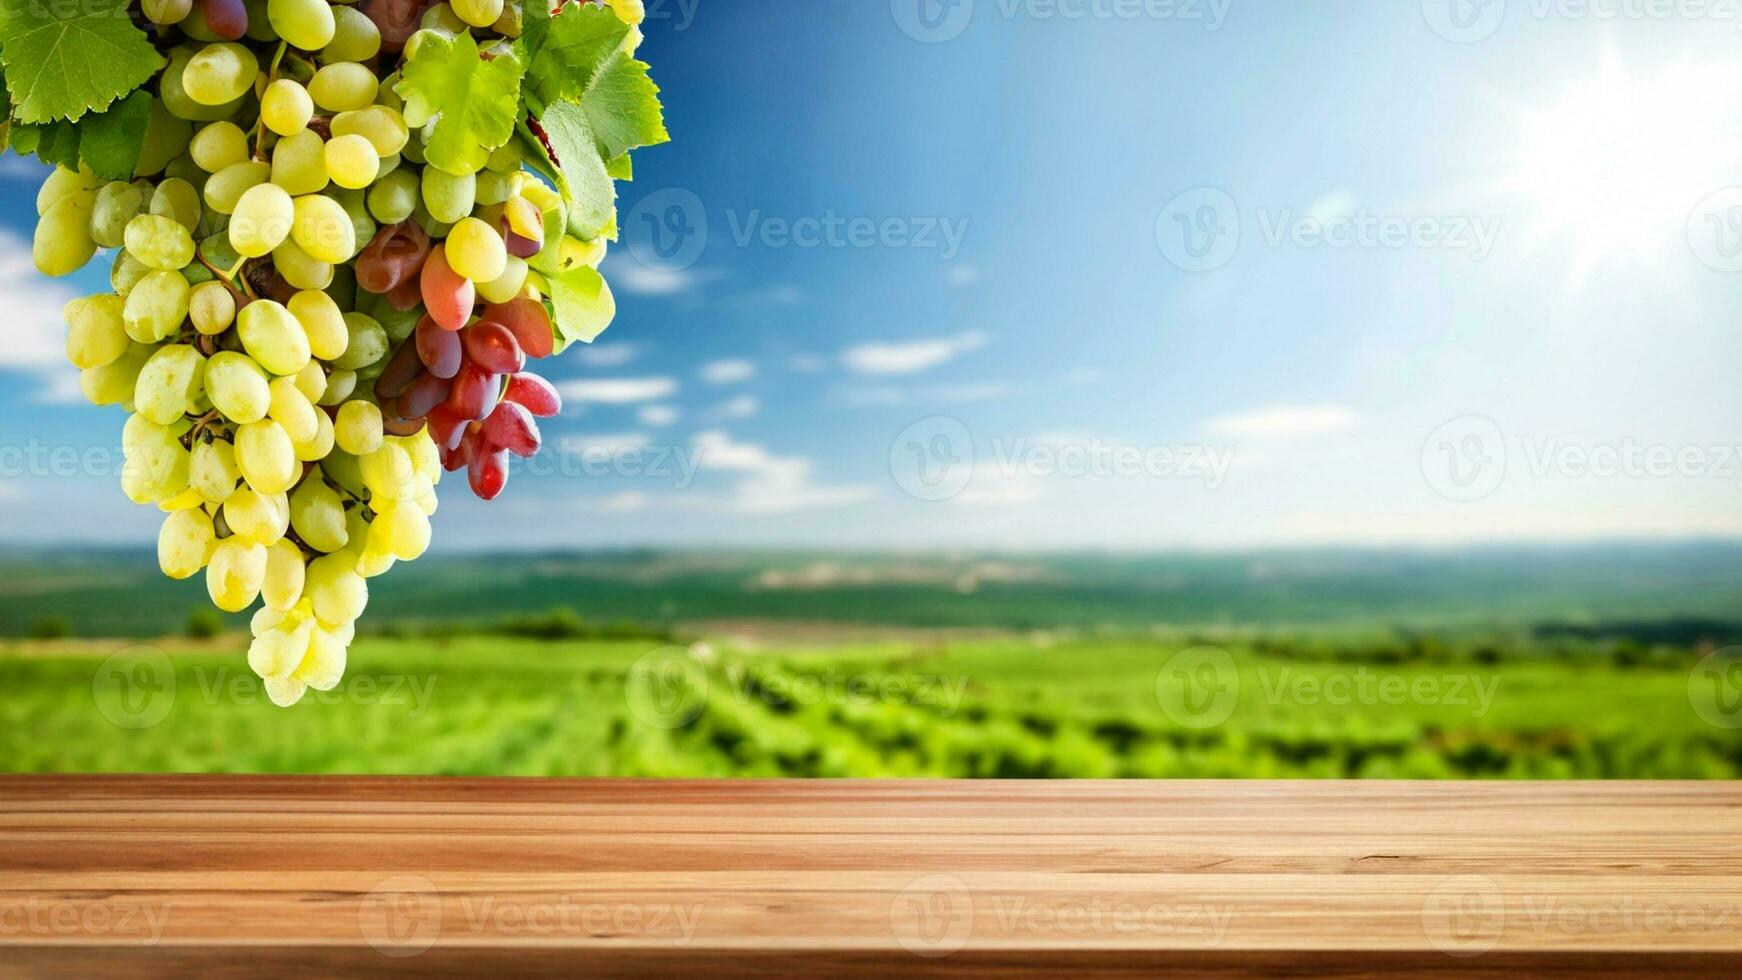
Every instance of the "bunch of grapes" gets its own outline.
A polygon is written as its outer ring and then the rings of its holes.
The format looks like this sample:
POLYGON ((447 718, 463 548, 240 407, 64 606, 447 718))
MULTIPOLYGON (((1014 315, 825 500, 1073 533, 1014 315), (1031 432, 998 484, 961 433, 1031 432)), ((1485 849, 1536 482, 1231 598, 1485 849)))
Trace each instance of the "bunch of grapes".
MULTIPOLYGON (((280 706, 338 684, 371 578, 426 552, 442 472, 465 468, 478 496, 493 498, 506 483, 508 454, 530 455, 540 447, 537 418, 559 411, 558 394, 525 363, 553 353, 553 326, 542 279, 527 263, 545 249, 566 249, 596 268, 605 247, 564 237, 562 196, 523 168, 522 150, 510 141, 471 172, 455 173, 425 162, 426 124, 396 93, 399 65, 432 36, 474 36, 485 60, 520 33, 518 0, 369 0, 354 7, 321 0, 144 0, 138 11, 168 62, 154 82, 168 122, 150 131, 133 181, 102 181, 82 169, 57 168, 40 190, 33 257, 43 273, 62 276, 84 266, 100 248, 115 250, 109 292, 67 304, 66 352, 91 403, 125 408, 123 490, 131 500, 166 512, 156 546, 162 572, 178 580, 203 573, 212 603, 232 613, 263 602, 253 619, 249 663, 280 706)), ((610 6, 626 22, 640 21, 640 3, 618 0, 610 6)))

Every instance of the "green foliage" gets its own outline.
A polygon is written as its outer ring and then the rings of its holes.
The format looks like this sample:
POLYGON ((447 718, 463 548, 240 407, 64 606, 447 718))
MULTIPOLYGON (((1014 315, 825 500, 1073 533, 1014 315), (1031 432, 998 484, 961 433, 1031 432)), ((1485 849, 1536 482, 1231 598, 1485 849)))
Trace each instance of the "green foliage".
POLYGON ((405 101, 405 116, 414 126, 434 117, 437 121, 425 147, 427 161, 449 173, 464 174, 481 170, 492 151, 506 144, 513 135, 521 98, 520 84, 524 67, 517 56, 504 54, 489 60, 482 59, 477 44, 468 32, 452 38, 436 35, 428 36, 402 70, 402 79, 395 90, 405 101))
POLYGON ((0 11, 0 53, 13 103, 12 116, 25 123, 45 123, 58 119, 78 120, 91 110, 101 110, 147 81, 165 63, 146 36, 128 17, 129 0, 84 0, 78 3, 8 3, 0 11))
POLYGON ((213 608, 199 607, 190 612, 183 631, 189 638, 200 639, 209 639, 217 636, 223 631, 224 623, 223 616, 213 608))

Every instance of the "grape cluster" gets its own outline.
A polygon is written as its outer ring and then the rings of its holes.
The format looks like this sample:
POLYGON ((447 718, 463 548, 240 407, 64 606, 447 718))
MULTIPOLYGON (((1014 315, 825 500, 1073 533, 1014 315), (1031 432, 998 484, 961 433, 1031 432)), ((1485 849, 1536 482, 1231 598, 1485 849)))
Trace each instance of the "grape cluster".
MULTIPOLYGON (((222 610, 240 613, 260 598, 248 660, 274 702, 284 706, 338 683, 371 578, 425 553, 443 470, 466 468, 475 493, 494 498, 507 479, 507 456, 538 451, 537 418, 559 411, 557 392, 524 365, 553 351, 552 318, 528 259, 560 247, 596 268, 604 247, 563 236, 563 198, 525 170, 514 142, 497 150, 474 172, 456 174, 425 163, 421 119, 394 92, 400 63, 431 35, 474 34, 486 55, 519 33, 519 0, 368 0, 356 7, 319 0, 143 0, 141 8, 168 60, 155 85, 166 118, 154 122, 133 181, 103 181, 80 169, 57 168, 39 191, 34 257, 41 272, 62 276, 84 266, 99 249, 116 249, 109 292, 67 304, 66 352, 91 403, 125 408, 123 490, 132 500, 167 512, 158 539, 159 566, 174 579, 204 574, 211 601, 222 610)), ((640 19, 640 3, 616 2, 618 17, 640 19)))

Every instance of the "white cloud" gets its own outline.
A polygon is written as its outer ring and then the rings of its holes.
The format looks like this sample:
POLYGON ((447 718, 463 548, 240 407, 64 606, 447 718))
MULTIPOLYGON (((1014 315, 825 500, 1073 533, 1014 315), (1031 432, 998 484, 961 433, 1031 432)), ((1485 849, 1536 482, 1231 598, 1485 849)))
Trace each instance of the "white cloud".
POLYGON ((739 420, 746 419, 756 416, 760 410, 760 402, 756 397, 746 395, 733 398, 719 405, 714 409, 712 414, 718 418, 739 420))
POLYGON ((841 393, 849 404, 862 407, 881 406, 895 406, 909 404, 968 403, 994 400, 1009 396, 1011 387, 1001 382, 965 382, 957 384, 941 384, 908 388, 894 385, 848 387, 841 393))
POLYGON ((637 417, 640 422, 645 425, 659 427, 669 426, 676 422, 680 415, 679 411, 675 406, 660 404, 643 406, 638 410, 637 417))
POLYGON ((557 388, 564 398, 578 402, 593 402, 609 404, 630 404, 662 399, 675 394, 679 386, 671 377, 646 377, 641 378, 589 379, 570 380, 558 383, 557 388))
POLYGON ((615 263, 610 267, 607 277, 613 288, 632 294, 654 296, 668 296, 685 292, 719 276, 700 274, 691 269, 675 270, 651 268, 632 261, 615 263))
POLYGON ((841 360, 852 371, 863 374, 912 374, 931 368, 984 346, 987 340, 986 333, 971 331, 952 337, 932 338, 899 343, 869 343, 850 348, 842 353, 841 360))
POLYGON ((753 514, 777 514, 800 510, 843 506, 863 501, 873 495, 873 488, 863 485, 824 486, 812 482, 812 461, 804 458, 776 456, 760 445, 737 442, 726 432, 708 431, 696 435, 697 464, 703 470, 742 475, 741 479, 725 503, 727 510, 753 514))
POLYGON ((28 371, 40 375, 49 387, 50 396, 76 391, 76 372, 65 360, 65 333, 63 306, 77 294, 65 286, 47 279, 36 271, 29 242, 8 231, 0 231, 0 293, 7 297, 5 342, 0 345, 0 368, 28 371), (66 380, 70 371, 73 378, 70 389, 66 380))
POLYGON ((1033 477, 1025 474, 1003 472, 994 461, 982 460, 975 468, 967 487, 950 501, 953 505, 973 507, 1011 507, 1030 503, 1043 498, 1044 492, 1033 477))
POLYGON ((1275 406, 1209 420, 1205 427, 1211 432, 1222 436, 1256 438, 1307 435, 1343 430, 1355 424, 1360 417, 1353 410, 1342 406, 1325 405, 1321 406, 1275 406))
POLYGON ((726 359, 707 363, 700 369, 700 375, 705 382, 718 385, 740 383, 749 380, 755 376, 757 369, 753 362, 741 359, 726 359))
POLYGON ((51 168, 33 159, 11 154, 0 156, 0 179, 40 183, 48 176, 51 168))
POLYGON ((559 450, 565 454, 576 455, 607 456, 636 451, 649 445, 652 441, 647 434, 637 432, 581 434, 565 436, 558 441, 559 450))
POLYGON ((629 343, 604 343, 606 344, 578 345, 573 349, 581 363, 591 367, 604 368, 612 368, 624 366, 640 356, 642 349, 637 345, 629 343))

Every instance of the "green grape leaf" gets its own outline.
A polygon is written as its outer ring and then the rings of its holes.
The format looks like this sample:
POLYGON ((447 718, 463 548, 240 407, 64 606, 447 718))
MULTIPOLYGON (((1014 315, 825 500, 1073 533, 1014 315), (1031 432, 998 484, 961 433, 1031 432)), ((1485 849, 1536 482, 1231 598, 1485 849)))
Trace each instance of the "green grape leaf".
POLYGON ((627 152, 606 162, 607 171, 614 180, 633 181, 633 165, 631 157, 627 152))
POLYGON ((504 145, 513 136, 519 103, 523 65, 516 55, 503 55, 484 61, 469 33, 451 39, 437 35, 427 36, 403 70, 396 92, 405 100, 408 120, 437 119, 424 150, 427 162, 453 174, 470 174, 484 167, 492 151, 504 145))
POLYGON ((606 8, 580 3, 568 3, 557 15, 549 17, 534 30, 523 27, 523 55, 528 66, 527 89, 536 99, 535 110, 559 101, 578 100, 592 83, 595 76, 628 37, 631 28, 606 8))
POLYGON ((569 206, 569 229, 578 237, 589 239, 598 237, 615 217, 615 186, 598 149, 598 144, 581 106, 571 102, 559 102, 547 107, 539 122, 547 138, 551 155, 559 168, 562 178, 560 189, 564 194, 569 206))
POLYGON ((86 0, 80 3, 29 3, 0 5, 0 56, 12 85, 13 115, 23 123, 44 123, 57 119, 77 120, 91 110, 101 110, 149 80, 165 62, 144 34, 128 17, 129 0, 86 0))
POLYGON ((545 274, 550 287, 550 296, 554 313, 553 320, 559 347, 574 342, 591 342, 609 326, 615 315, 615 302, 608 285, 596 269, 577 263, 545 274))
POLYGON ((145 134, 151 117, 153 97, 140 89, 103 112, 87 116, 79 125, 81 136, 79 154, 87 168, 94 174, 107 180, 126 180, 132 177, 143 147, 145 134))
POLYGON ((79 161, 80 128, 65 120, 54 120, 46 123, 38 124, 14 122, 10 132, 10 147, 21 154, 35 154, 43 163, 77 169, 79 161))
POLYGON ((619 51, 610 59, 588 87, 581 101, 605 159, 612 160, 635 148, 667 142, 670 137, 665 127, 658 95, 659 90, 648 75, 649 66, 619 51))

